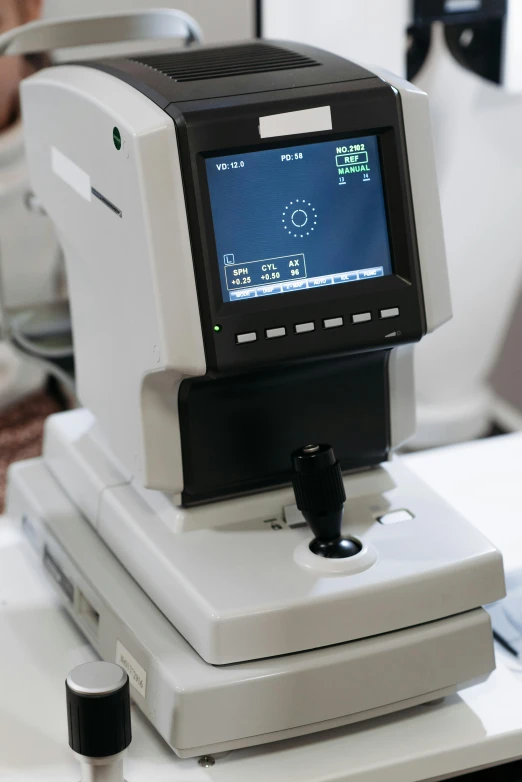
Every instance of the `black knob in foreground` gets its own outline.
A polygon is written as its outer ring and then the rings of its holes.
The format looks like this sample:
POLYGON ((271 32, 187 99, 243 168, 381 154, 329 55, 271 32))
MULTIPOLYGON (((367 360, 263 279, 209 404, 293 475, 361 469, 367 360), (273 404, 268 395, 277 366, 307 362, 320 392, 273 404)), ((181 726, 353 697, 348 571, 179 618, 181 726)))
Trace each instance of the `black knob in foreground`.
POLYGON ((105 662, 91 662, 76 667, 69 674, 66 681, 66 692, 69 734, 69 746, 81 756, 100 758, 116 755, 128 747, 131 741, 131 729, 129 681, 127 673, 118 665, 105 662))
POLYGON ((331 446, 324 444, 304 446, 292 453, 293 474, 292 479, 297 506, 310 526, 315 538, 309 546, 313 553, 328 558, 343 558, 353 556, 361 550, 361 546, 356 542, 341 536, 341 529, 344 506, 346 498, 340 465, 331 446))

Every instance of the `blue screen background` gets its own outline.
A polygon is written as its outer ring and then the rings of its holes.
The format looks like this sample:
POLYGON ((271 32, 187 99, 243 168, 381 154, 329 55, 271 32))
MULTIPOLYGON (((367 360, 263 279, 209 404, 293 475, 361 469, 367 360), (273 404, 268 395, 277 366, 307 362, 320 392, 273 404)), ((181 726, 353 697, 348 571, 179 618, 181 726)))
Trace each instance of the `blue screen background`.
POLYGON ((224 301, 301 289, 391 274, 392 269, 377 136, 366 136, 361 138, 323 142, 205 159, 222 290, 224 301), (266 276, 267 264, 254 263, 266 259, 276 259, 266 276), (371 269, 366 275, 338 275, 371 269), (284 279, 293 281, 293 286, 281 287, 284 279), (315 283, 306 281, 315 278, 315 283))

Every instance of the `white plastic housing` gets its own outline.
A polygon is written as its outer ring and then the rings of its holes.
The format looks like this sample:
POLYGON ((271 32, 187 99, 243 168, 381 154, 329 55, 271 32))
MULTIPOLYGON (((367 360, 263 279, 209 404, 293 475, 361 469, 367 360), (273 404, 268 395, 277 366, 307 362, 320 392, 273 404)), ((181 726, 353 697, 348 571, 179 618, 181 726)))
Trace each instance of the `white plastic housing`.
MULTIPOLYGON (((205 374, 206 369, 175 127, 169 116, 135 89, 108 74, 79 66, 65 66, 46 70, 25 81, 22 92, 28 155, 34 189, 54 222, 65 251, 73 321, 78 395, 82 403, 94 412, 118 462, 143 485, 178 495, 183 491, 183 480, 177 396, 183 377, 205 374), (121 150, 114 144, 113 133, 121 138, 121 150)), ((403 108, 428 330, 432 331, 451 316, 451 308, 432 145, 427 95, 405 82, 385 76, 401 94, 403 108)), ((389 368, 391 448, 396 448, 414 434, 414 410, 409 401, 414 392, 410 347, 395 350, 389 368)))
POLYGON ((428 333, 432 332, 452 318, 450 288, 436 166, 432 133, 429 98, 426 92, 407 81, 385 70, 373 67, 372 71, 399 92, 403 117, 414 213, 416 234, 421 272, 424 302, 428 333))
POLYGON ((55 225, 65 252, 74 331, 78 395, 84 404, 95 412, 117 458, 146 486, 178 492, 183 488, 177 397, 177 389, 184 376, 203 375, 206 369, 176 136, 172 119, 143 95, 121 81, 90 68, 65 66, 45 70, 22 83, 22 99, 27 152, 33 187, 55 225), (118 150, 113 139, 113 129, 117 127, 123 146, 118 150), (111 202, 113 209, 95 195, 93 189, 111 202))
POLYGON ((46 431, 44 458, 49 470, 131 575, 204 660, 218 665, 279 655, 365 638, 468 611, 501 598, 505 594, 501 553, 396 459, 382 468, 345 477, 346 503, 343 531, 364 543, 362 553, 347 560, 325 560, 310 553, 311 533, 308 526, 289 512, 295 501, 289 488, 189 509, 177 508, 163 493, 144 490, 127 480, 98 435, 90 412, 79 410, 50 417, 46 431), (399 524, 381 524, 377 519, 394 509, 408 509, 413 517, 399 524))
POLYGON ((474 680, 485 678, 495 665, 489 616, 481 609, 381 636, 308 652, 225 666, 207 665, 151 602, 66 497, 40 459, 14 465, 10 474, 9 517, 21 524, 40 560, 54 563, 47 569, 71 616, 104 659, 132 667, 131 688, 133 700, 178 755, 188 757, 234 749, 312 733, 394 712, 448 695, 474 680), (68 599, 59 585, 61 572, 68 581, 68 599), (86 602, 93 610, 85 611, 86 602))

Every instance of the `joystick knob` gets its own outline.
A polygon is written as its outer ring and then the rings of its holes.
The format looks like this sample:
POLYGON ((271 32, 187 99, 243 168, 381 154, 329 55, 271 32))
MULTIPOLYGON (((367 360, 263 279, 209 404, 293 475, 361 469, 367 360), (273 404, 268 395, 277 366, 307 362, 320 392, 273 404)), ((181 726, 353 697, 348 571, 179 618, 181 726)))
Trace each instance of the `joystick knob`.
POLYGON ((123 782, 123 752, 131 743, 131 727, 129 681, 127 673, 118 665, 100 661, 79 665, 69 673, 66 682, 66 693, 69 739, 69 745, 77 755, 82 768, 82 782, 123 782))
POLYGON ((310 546, 312 552, 325 558, 343 558, 353 556, 361 550, 361 545, 350 539, 341 537, 341 529, 344 506, 346 498, 340 465, 336 458, 332 447, 326 444, 305 446, 292 453, 293 485, 297 506, 310 526, 315 537, 310 546))

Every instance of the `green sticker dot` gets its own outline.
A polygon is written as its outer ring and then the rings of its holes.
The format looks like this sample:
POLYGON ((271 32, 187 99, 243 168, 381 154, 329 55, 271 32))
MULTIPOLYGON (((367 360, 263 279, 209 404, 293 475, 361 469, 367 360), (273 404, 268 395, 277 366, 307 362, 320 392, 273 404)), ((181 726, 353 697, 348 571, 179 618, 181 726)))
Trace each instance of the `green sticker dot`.
POLYGON ((117 150, 120 150, 122 145, 121 135, 119 130, 116 126, 113 129, 113 138, 114 144, 117 150))

